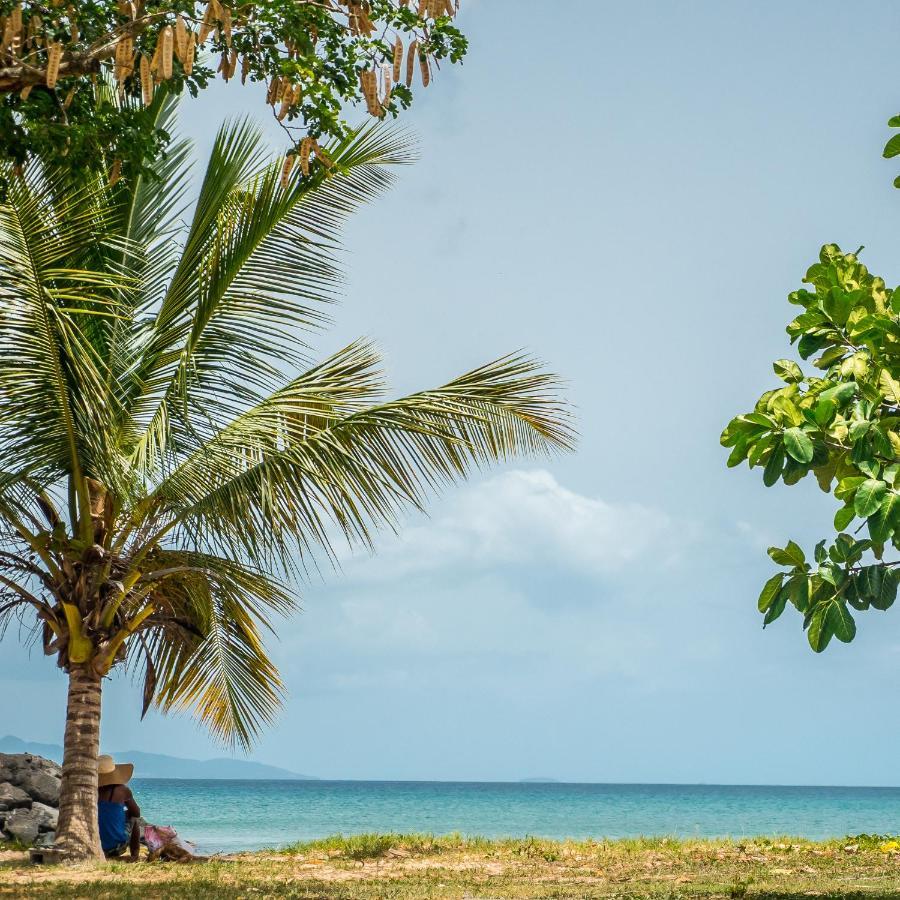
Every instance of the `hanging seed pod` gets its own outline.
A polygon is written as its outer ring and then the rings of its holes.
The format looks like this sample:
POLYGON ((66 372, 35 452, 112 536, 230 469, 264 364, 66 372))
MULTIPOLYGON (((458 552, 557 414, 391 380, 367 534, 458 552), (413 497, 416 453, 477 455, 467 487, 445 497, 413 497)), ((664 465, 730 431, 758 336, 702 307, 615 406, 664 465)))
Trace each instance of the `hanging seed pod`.
POLYGON ((179 13, 175 18, 174 35, 174 52, 181 63, 184 64, 187 50, 188 36, 189 32, 182 17, 179 13))
POLYGON ((173 73, 173 50, 174 38, 172 26, 166 25, 161 31, 159 39, 160 52, 159 69, 162 80, 167 80, 171 78, 173 73))
POLYGON ((334 162, 326 152, 319 146, 317 142, 313 141, 313 149, 318 160, 324 165, 326 169, 330 169, 334 167, 334 162))
POLYGON ((21 100, 27 100, 33 88, 33 84, 29 84, 24 87, 20 93, 21 100))
POLYGON ((294 106, 298 106, 302 99, 303 94, 302 85, 298 83, 293 90, 293 94, 292 103, 294 106))
POLYGON ((285 158, 281 174, 281 185, 283 188, 287 188, 289 183, 290 174, 295 162, 296 157, 294 153, 289 153, 285 158))
POLYGON ((275 76, 270 83, 267 92, 266 101, 267 105, 274 106, 280 96, 281 90, 281 80, 280 76, 275 76))
POLYGON ((232 13, 230 8, 223 5, 221 13, 222 28, 224 33, 225 41, 227 46, 230 47, 232 42, 232 13))
POLYGON ((406 74, 405 83, 408 88, 412 86, 415 61, 418 49, 418 41, 414 39, 410 44, 408 49, 406 65, 406 74))
POLYGON ((140 64, 140 73, 142 93, 142 98, 145 105, 150 105, 153 97, 153 80, 150 66, 150 62, 145 55, 141 55, 140 64))
POLYGON ((396 38, 393 49, 393 68, 392 77, 394 82, 399 82, 401 77, 401 70, 403 59, 403 53, 404 49, 402 40, 399 35, 396 38))
POLYGON ((391 64, 383 63, 381 69, 383 93, 381 103, 384 108, 389 104, 393 87, 393 68, 391 64))
POLYGON ((428 11, 428 0, 419 0, 417 10, 417 17, 422 18, 428 11))
POLYGON ((430 66, 427 54, 423 53, 419 55, 419 63, 422 82, 423 87, 427 87, 430 82, 430 66))
POLYGON ((154 52, 149 64, 151 73, 158 78, 158 74, 160 69, 160 61, 161 57, 162 41, 158 39, 156 45, 154 52))
POLYGON ((114 72, 116 80, 120 83, 129 75, 133 69, 133 40, 131 36, 127 35, 122 35, 116 44, 114 62, 115 60, 114 72))
POLYGON ((201 24, 199 32, 199 44, 204 44, 208 38, 210 33, 214 30, 214 20, 212 4, 208 4, 205 11, 201 24))
POLYGON ((313 142, 311 138, 307 136, 300 142, 300 154, 299 152, 301 170, 304 177, 309 176, 310 166, 309 168, 310 153, 312 148, 313 142))
POLYGON ((364 70, 360 72, 360 79, 362 92, 366 101, 367 109, 370 114, 377 117, 381 115, 382 111, 378 101, 377 80, 376 73, 372 70, 364 70))
POLYGON ((68 109, 73 101, 76 91, 76 89, 73 85, 68 92, 64 100, 63 105, 64 109, 68 109))
POLYGON ((282 121, 287 115, 291 108, 293 97, 293 89, 288 83, 282 94, 280 101, 280 106, 277 115, 277 120, 282 121))
POLYGON ((54 89, 58 80, 60 63, 62 58, 63 50, 63 45, 59 42, 55 42, 49 46, 47 56, 46 84, 48 88, 54 89))
POLYGON ((196 51, 195 34, 189 30, 188 35, 188 42, 183 63, 184 73, 187 75, 191 75, 196 51))
POLYGON ((114 161, 110 171, 109 180, 109 186, 112 187, 121 179, 121 168, 122 166, 121 159, 116 158, 114 161))
POLYGON ((245 84, 248 75, 250 71, 251 62, 249 57, 246 55, 244 55, 241 60, 241 83, 245 84))
POLYGON ((11 30, 11 39, 9 44, 11 53, 15 56, 22 45, 23 38, 22 35, 23 30, 22 11, 21 5, 18 5, 11 10, 9 22, 11 30))

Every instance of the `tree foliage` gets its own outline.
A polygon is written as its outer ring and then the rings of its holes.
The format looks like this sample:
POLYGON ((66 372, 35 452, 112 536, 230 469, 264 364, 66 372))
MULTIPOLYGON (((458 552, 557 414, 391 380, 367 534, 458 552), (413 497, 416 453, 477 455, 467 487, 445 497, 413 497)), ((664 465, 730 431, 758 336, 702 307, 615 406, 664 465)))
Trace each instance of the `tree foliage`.
POLYGON ((555 378, 521 355, 498 359, 440 387, 386 400, 379 356, 372 346, 360 341, 314 363, 308 340, 337 294, 340 273, 332 262, 336 229, 345 215, 389 184, 389 167, 410 158, 403 139, 377 123, 328 144, 330 167, 288 174, 262 151, 259 134, 242 122, 222 129, 215 144, 190 217, 184 204, 189 148, 176 142, 152 176, 111 185, 103 171, 78 180, 33 161, 0 201, 0 624, 17 615, 36 622, 39 643, 64 669, 88 665, 101 675, 128 663, 144 678, 144 709, 192 710, 220 736, 246 744, 276 711, 282 685, 262 641, 274 618, 295 608, 291 583, 341 536, 367 545, 378 526, 396 526, 401 511, 421 507, 430 493, 492 461, 567 448, 573 436, 555 378))
POLYGON ((793 540, 785 548, 771 547, 768 555, 782 570, 767 580, 758 601, 765 625, 773 622, 790 605, 801 614, 811 648, 822 652, 833 638, 849 643, 856 634, 855 612, 888 609, 896 599, 900 560, 892 559, 890 551, 900 549, 900 291, 889 288, 860 262, 857 253, 846 253, 834 244, 825 246, 804 280, 811 288, 794 291, 787 299, 801 309, 786 331, 809 370, 791 358, 774 362, 774 372, 784 384, 763 394, 752 411, 734 418, 723 431, 721 444, 732 449, 727 464, 734 467, 746 461, 751 468, 760 468, 765 485, 794 484, 812 473, 823 491, 832 493, 840 505, 834 517, 834 537, 818 542, 810 559, 793 540))
POLYGON ((71 4, 58 0, 0 0, 0 158, 23 165, 31 154, 66 159, 72 171, 104 165, 113 177, 133 178, 163 151, 170 137, 145 110, 160 84, 176 94, 186 90, 197 96, 215 78, 265 83, 267 102, 288 135, 293 152, 305 157, 319 143, 349 133, 341 112, 344 105, 363 102, 372 116, 394 116, 411 103, 413 81, 427 85, 441 60, 460 61, 466 52, 466 39, 453 23, 456 7, 450 0, 367 0, 353 3, 336 0, 257 0, 227 4, 218 0, 95 0, 71 4))

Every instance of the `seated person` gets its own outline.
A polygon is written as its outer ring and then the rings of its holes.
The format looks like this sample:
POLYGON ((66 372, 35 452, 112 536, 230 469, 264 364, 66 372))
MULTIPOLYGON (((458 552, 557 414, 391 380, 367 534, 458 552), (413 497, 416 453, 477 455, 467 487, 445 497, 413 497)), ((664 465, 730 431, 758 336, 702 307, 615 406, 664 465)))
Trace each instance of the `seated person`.
POLYGON ((140 810, 127 783, 132 778, 134 766, 129 763, 116 765, 112 757, 104 755, 98 758, 98 818, 102 849, 107 857, 118 857, 128 848, 132 862, 139 860, 141 828, 140 810))

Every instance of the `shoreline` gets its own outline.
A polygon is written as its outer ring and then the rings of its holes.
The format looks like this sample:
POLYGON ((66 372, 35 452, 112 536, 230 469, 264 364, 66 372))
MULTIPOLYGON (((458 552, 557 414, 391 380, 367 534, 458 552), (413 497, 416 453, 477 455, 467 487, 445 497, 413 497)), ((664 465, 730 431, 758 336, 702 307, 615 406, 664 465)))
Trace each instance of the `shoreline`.
POLYGON ((496 840, 451 836, 374 834, 299 843, 286 848, 223 856, 190 865, 116 862, 67 866, 29 866, 25 853, 0 850, 0 896, 126 898, 149 895, 202 900, 209 898, 268 897, 355 898, 359 900, 474 897, 512 898, 743 897, 797 897, 812 893, 838 897, 900 897, 900 842, 885 836, 858 835, 835 841, 814 842, 792 837, 733 840, 681 840, 665 838, 606 841, 558 841, 527 838, 496 840))

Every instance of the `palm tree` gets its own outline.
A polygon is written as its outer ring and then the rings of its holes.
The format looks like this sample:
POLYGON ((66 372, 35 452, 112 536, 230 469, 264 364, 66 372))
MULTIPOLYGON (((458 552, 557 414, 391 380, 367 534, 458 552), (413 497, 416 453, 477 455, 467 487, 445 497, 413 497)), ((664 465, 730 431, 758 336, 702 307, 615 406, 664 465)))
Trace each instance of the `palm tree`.
POLYGON ((266 159, 258 133, 244 122, 223 127, 215 141, 192 215, 186 216, 189 147, 176 143, 154 176, 114 185, 100 172, 74 186, 46 165, 9 173, 0 217, 0 617, 30 620, 45 651, 69 677, 57 848, 69 858, 100 857, 96 801, 102 681, 116 667, 128 667, 143 677, 143 710, 191 711, 219 737, 246 747, 277 710, 283 687, 261 640, 274 619, 295 609, 290 585, 339 537, 369 546, 378 526, 395 526, 402 510, 421 507, 429 493, 479 467, 525 452, 549 452, 570 446, 572 433, 556 380, 521 355, 499 359, 433 390, 385 401, 378 354, 368 343, 358 342, 313 365, 304 335, 321 325, 340 285, 333 238, 343 217, 390 183, 389 166, 410 158, 404 138, 377 125, 331 146, 307 175, 266 159))

